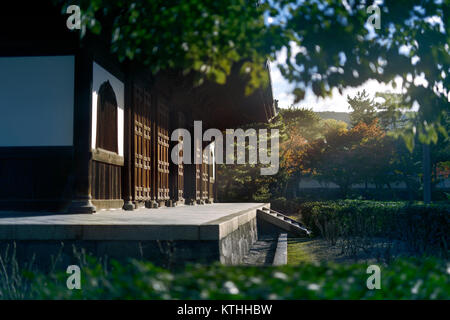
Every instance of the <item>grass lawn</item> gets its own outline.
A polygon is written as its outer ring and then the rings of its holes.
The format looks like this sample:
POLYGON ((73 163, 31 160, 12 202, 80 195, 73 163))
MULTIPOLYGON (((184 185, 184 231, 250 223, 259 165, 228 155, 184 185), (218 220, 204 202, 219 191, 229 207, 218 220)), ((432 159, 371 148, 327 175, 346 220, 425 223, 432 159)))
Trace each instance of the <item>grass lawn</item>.
POLYGON ((369 241, 366 238, 365 241, 369 243, 363 249, 359 248, 354 253, 348 250, 344 250, 342 241, 335 245, 331 245, 327 240, 320 238, 309 239, 301 238, 288 238, 288 259, 287 263, 290 265, 297 265, 303 263, 322 263, 330 262, 350 264, 355 263, 378 263, 382 264, 394 259, 401 257, 410 257, 415 256, 414 252, 407 249, 405 243, 400 241, 390 242, 383 238, 374 238, 369 241))
POLYGON ((304 238, 288 238, 288 265, 297 265, 303 263, 318 263, 334 261, 335 262, 356 262, 350 260, 349 257, 343 256, 340 253, 340 249, 336 246, 330 246, 326 240, 319 238, 312 239, 304 238))
POLYGON ((317 260, 316 256, 312 253, 308 247, 308 244, 312 241, 308 239, 294 238, 289 238, 288 241, 287 263, 290 265, 294 265, 302 263, 307 263, 316 262, 317 260))

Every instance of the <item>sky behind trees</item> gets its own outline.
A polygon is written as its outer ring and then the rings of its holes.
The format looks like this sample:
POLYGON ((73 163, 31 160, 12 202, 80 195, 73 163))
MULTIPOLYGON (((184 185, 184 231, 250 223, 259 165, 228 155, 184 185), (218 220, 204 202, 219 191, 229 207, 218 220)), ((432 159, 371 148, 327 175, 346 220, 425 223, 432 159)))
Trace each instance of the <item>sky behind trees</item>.
MULTIPOLYGON (((395 89, 390 85, 378 82, 377 80, 369 80, 363 85, 352 88, 344 89, 342 94, 339 93, 337 89, 333 90, 333 97, 321 98, 314 95, 311 88, 307 89, 305 99, 296 104, 301 107, 311 108, 317 112, 325 111, 346 112, 350 112, 348 103, 347 102, 347 95, 355 96, 358 91, 366 90, 371 97, 375 97, 375 92, 384 92, 401 93, 401 86, 402 80, 399 76, 396 81, 398 86, 395 89)), ((283 63, 286 58, 286 53, 284 49, 278 53, 277 62, 272 62, 270 71, 271 75, 272 86, 274 99, 278 100, 278 106, 282 108, 287 108, 294 103, 295 97, 292 92, 296 85, 290 83, 284 78, 279 70, 276 66, 277 63, 283 63)), ((417 83, 423 82, 423 79, 418 78, 417 83)))
MULTIPOLYGON (((364 89, 373 97, 376 92, 384 92, 388 91, 396 93, 400 93, 400 88, 393 89, 392 86, 380 83, 375 80, 369 80, 366 84, 353 88, 348 88, 343 91, 342 95, 336 90, 333 91, 333 96, 326 98, 319 98, 314 95, 311 89, 307 89, 305 99, 298 103, 299 106, 304 107, 311 108, 315 111, 325 111, 346 112, 350 112, 347 101, 347 95, 354 96, 358 91, 362 91, 364 89)), ((288 83, 282 76, 278 69, 274 68, 271 68, 271 74, 274 99, 278 100, 278 106, 282 108, 286 108, 292 105, 295 98, 292 91, 295 86, 288 83)))
MULTIPOLYGON (((400 76, 396 78, 397 87, 395 88, 391 85, 378 82, 377 80, 371 79, 362 85, 355 87, 349 87, 343 90, 342 94, 335 88, 331 97, 322 98, 315 95, 311 88, 307 88, 305 96, 303 100, 296 104, 301 107, 311 108, 317 112, 325 111, 346 112, 350 112, 347 100, 347 95, 355 96, 358 91, 366 90, 371 97, 375 98, 375 94, 378 92, 402 93, 401 85, 403 81, 400 76)), ((275 65, 282 64, 286 61, 286 50, 284 47, 277 55, 277 60, 271 63, 271 76, 274 99, 278 100, 278 106, 282 108, 287 108, 294 104, 295 98, 294 92, 295 84, 290 83, 284 78, 279 70, 275 65)), ((439 25, 441 32, 445 32, 443 22, 440 17, 435 16, 424 20, 433 25, 439 25)), ((365 27, 369 32, 370 37, 374 38, 376 35, 376 30, 370 24, 366 23, 365 27)), ((426 87, 427 83, 424 77, 420 76, 413 80, 416 85, 422 85, 426 87)), ((399 52, 408 57, 411 48, 404 46, 399 48, 399 52)), ((293 42, 290 43, 293 52, 295 53, 300 51, 299 47, 293 42)), ((271 24, 275 22, 275 19, 266 16, 266 23, 271 24)), ((412 110, 417 110, 419 106, 415 105, 412 110)), ((343 1, 343 6, 348 6, 347 2, 343 1)), ((379 5, 383 1, 375 1, 379 5)), ((438 91, 443 92, 441 87, 438 91)))

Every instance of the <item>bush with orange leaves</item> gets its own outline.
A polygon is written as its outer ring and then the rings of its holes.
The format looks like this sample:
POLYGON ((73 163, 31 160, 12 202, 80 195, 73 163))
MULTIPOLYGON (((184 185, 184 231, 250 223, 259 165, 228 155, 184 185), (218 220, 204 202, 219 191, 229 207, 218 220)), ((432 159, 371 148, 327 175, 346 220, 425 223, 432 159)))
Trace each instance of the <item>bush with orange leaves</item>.
POLYGON ((304 174, 309 173, 320 181, 333 182, 339 186, 344 196, 347 194, 352 184, 363 183, 367 184, 372 183, 378 186, 384 185, 394 180, 395 176, 390 165, 392 163, 395 153, 394 142, 392 138, 386 136, 385 132, 378 124, 378 119, 375 119, 372 123, 368 124, 361 122, 351 129, 344 129, 330 130, 325 134, 325 138, 318 139, 310 143, 299 153, 294 156, 291 161, 290 167, 300 171, 304 174))

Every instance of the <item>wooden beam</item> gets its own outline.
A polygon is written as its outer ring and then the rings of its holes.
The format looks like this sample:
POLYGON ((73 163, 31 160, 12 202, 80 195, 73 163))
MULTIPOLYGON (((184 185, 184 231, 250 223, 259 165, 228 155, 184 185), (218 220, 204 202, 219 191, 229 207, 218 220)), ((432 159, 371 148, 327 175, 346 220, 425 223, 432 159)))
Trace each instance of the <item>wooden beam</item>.
POLYGON ((120 166, 124 166, 124 157, 121 156, 114 152, 113 152, 99 148, 92 150, 92 160, 95 160, 101 162, 115 165, 120 166))

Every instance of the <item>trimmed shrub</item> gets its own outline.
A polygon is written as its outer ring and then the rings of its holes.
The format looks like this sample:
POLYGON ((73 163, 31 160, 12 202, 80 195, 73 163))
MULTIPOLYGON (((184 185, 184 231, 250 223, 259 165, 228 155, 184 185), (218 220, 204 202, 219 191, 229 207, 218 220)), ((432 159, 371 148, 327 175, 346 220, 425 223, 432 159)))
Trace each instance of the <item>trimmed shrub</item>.
POLYGON ((287 200, 287 199, 283 197, 279 197, 270 201, 271 207, 272 209, 288 215, 290 215, 298 213, 300 208, 301 208, 301 202, 299 199, 295 199, 287 200))
POLYGON ((449 238, 450 206, 446 204, 436 204, 428 205, 417 203, 413 204, 405 202, 383 202, 352 200, 344 200, 340 201, 310 202, 301 204, 300 209, 301 219, 316 235, 320 235, 335 244, 338 238, 349 239, 353 238, 360 239, 374 237, 383 237, 394 240, 405 241, 411 248, 419 254, 424 253, 436 253, 447 256, 448 252, 449 238))

